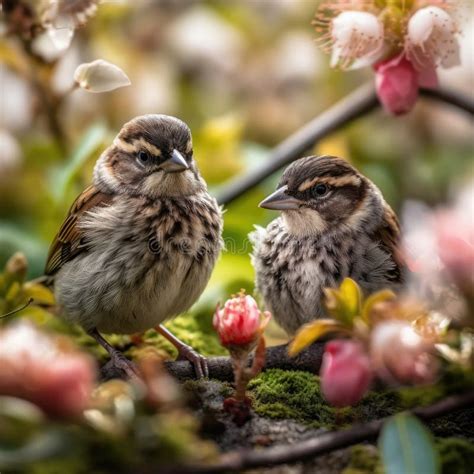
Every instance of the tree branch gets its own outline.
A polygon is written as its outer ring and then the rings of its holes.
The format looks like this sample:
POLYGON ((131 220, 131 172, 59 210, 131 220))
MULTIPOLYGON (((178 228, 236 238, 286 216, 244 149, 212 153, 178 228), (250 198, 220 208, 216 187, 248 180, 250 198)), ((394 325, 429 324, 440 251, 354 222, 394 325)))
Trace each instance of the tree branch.
MULTIPOLYGON (((298 370, 307 371, 313 373, 318 374, 321 363, 324 350, 324 342, 318 342, 303 351, 297 357, 288 357, 287 344, 267 348, 266 353, 266 360, 264 370, 275 368, 290 370, 298 370)), ((212 357, 208 359, 209 367, 209 377, 215 379, 223 381, 233 381, 233 374, 232 363, 230 357, 212 357)), ((192 365, 189 361, 182 360, 178 361, 169 361, 165 362, 168 372, 180 381, 195 378, 195 372, 192 365)))
MULTIPOLYGON (((241 470, 262 467, 266 467, 309 460, 326 453, 362 442, 373 440, 377 437, 387 418, 386 418, 359 425, 355 425, 350 429, 325 433, 313 438, 290 445, 280 445, 264 449, 235 451, 222 455, 216 463, 210 465, 192 466, 185 465, 159 469, 160 474, 215 474, 225 472, 240 472, 241 470)), ((466 408, 471 407, 474 403, 474 390, 462 394, 449 397, 427 407, 414 409, 409 412, 426 421, 466 408)), ((146 467, 140 474, 147 474, 155 471, 146 467)))
POLYGON ((472 96, 468 96, 457 91, 440 88, 435 89, 423 89, 420 91, 421 95, 427 98, 441 102, 443 102, 448 105, 451 105, 460 109, 474 116, 474 101, 472 96))
MULTIPOLYGON (((265 163, 257 169, 238 177, 224 184, 217 193, 217 199, 220 204, 226 205, 238 198, 263 181, 275 172, 299 158, 319 141, 333 132, 341 128, 357 118, 361 118, 380 106, 372 82, 363 85, 305 125, 271 151, 265 163)), ((454 91, 439 88, 437 89, 423 89, 419 92, 424 97, 454 106, 472 115, 474 114, 474 101, 469 97, 454 91)))
POLYGON ((377 107, 378 103, 372 84, 365 84, 315 118, 306 125, 290 136, 280 144, 271 152, 266 161, 261 167, 225 183, 217 194, 217 199, 220 204, 225 205, 236 199, 261 182, 279 169, 299 158, 318 141, 355 119, 363 116, 377 107))

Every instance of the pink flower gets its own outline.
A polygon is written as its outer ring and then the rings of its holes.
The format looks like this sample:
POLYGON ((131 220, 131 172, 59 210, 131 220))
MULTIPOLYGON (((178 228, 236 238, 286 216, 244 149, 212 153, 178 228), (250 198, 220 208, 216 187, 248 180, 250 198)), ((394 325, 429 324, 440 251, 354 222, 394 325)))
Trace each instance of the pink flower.
POLYGON ((471 298, 474 294, 474 221, 472 213, 474 198, 474 183, 471 182, 458 193, 453 204, 433 210, 419 203, 411 202, 405 205, 403 216, 404 238, 403 236, 402 252, 412 272, 418 273, 411 276, 415 284, 418 279, 433 286, 445 285, 449 280, 456 284, 466 296, 471 298))
POLYGON ((463 189, 458 195, 454 206, 440 210, 434 216, 434 233, 438 249, 438 254, 448 273, 456 284, 471 295, 474 291, 474 219, 473 215, 474 197, 474 185, 472 184, 463 189))
POLYGON ((318 41, 324 51, 331 53, 331 67, 339 67, 343 69, 358 69, 374 63, 389 54, 393 57, 402 55, 406 56, 409 60, 422 75, 428 69, 435 70, 436 66, 447 68, 460 64, 458 39, 459 28, 453 12, 454 2, 443 0, 400 2, 350 0, 321 1, 313 23, 318 34, 318 41))
POLYGON ((437 83, 436 69, 432 68, 426 69, 421 72, 417 71, 412 63, 403 54, 381 62, 374 66, 376 73, 376 86, 377 94, 381 103, 388 112, 397 115, 403 114, 409 112, 417 102, 419 87, 435 87, 437 83))
POLYGON ((437 374, 438 366, 437 361, 432 354, 433 350, 433 343, 425 339, 417 333, 409 322, 392 320, 378 324, 372 332, 371 341, 371 352, 372 366, 379 377, 386 382, 392 384, 425 384, 434 382, 437 374))
POLYGON ((23 322, 8 327, 0 331, 0 395, 12 396, 25 399, 37 405, 50 415, 54 417, 78 417, 87 406, 94 382, 95 374, 95 369, 91 359, 86 355, 74 350, 66 344, 62 338, 53 338, 40 331, 30 324, 23 322))
POLYGON ((332 405, 338 407, 343 407, 357 404, 368 390, 373 377, 370 365, 370 360, 360 343, 349 340, 334 340, 326 344, 320 373, 321 379, 321 388, 324 398, 332 405))
POLYGON ((218 333, 222 345, 227 346, 242 346, 254 344, 267 325, 271 315, 267 312, 261 313, 254 299, 250 296, 243 293, 227 301, 222 309, 217 308, 213 320, 214 327, 218 333))
POLYGON ((474 219, 472 215, 467 215, 464 219, 461 213, 451 210, 442 210, 435 217, 434 224, 434 228, 437 244, 439 257, 446 268, 449 274, 457 284, 466 289, 474 286, 474 219))

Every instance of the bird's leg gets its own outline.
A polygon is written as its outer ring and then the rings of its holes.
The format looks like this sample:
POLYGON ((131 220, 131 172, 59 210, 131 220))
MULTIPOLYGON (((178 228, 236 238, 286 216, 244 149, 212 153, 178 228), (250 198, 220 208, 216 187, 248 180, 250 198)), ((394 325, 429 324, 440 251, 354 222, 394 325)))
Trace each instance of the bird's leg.
POLYGON ((93 329, 87 333, 92 337, 107 351, 110 356, 110 361, 107 365, 110 363, 113 369, 118 369, 118 371, 125 373, 128 378, 132 379, 136 379, 139 375, 136 366, 129 360, 118 350, 108 343, 98 331, 97 329, 93 329))
POLYGON ((188 360, 193 365, 198 378, 207 377, 209 376, 208 360, 191 347, 183 342, 175 336, 167 329, 162 324, 154 328, 159 333, 167 339, 178 351, 178 360, 188 360))

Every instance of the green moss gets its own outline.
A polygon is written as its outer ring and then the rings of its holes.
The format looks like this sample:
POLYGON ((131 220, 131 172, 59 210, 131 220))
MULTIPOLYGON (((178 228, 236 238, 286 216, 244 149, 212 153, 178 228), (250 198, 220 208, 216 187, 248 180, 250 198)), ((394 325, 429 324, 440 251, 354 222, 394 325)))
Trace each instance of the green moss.
POLYGON ((248 385, 254 400, 254 409, 259 415, 278 419, 290 418, 316 428, 324 427, 329 429, 340 428, 348 424, 373 420, 393 414, 403 409, 398 395, 396 391, 370 392, 357 406, 350 408, 336 409, 327 404, 321 395, 319 377, 307 372, 295 371, 287 371, 279 369, 271 369, 261 374, 248 385))
POLYGON ((432 431, 436 436, 447 437, 451 436, 464 438, 474 440, 474 424, 472 420, 474 420, 474 408, 469 408, 449 414, 439 418, 437 418, 428 423, 428 425, 432 431))
POLYGON ((221 386, 220 395, 221 395, 225 398, 229 397, 233 394, 235 390, 233 386, 229 383, 227 382, 223 382, 221 386))
POLYGON ((377 448, 371 445, 357 445, 351 448, 351 456, 349 464, 342 472, 341 474, 383 474, 383 470, 380 457, 377 448))
POLYGON ((287 371, 279 369, 271 369, 261 374, 249 383, 249 388, 254 399, 254 409, 259 415, 278 419, 291 418, 315 427, 332 426, 335 421, 335 412, 323 399, 320 392, 319 378, 307 372, 295 371, 287 371))
MULTIPOLYGON (((293 419, 316 428, 323 427, 331 429, 358 422, 366 422, 390 416, 406 409, 430 404, 454 392, 463 390, 470 385, 471 375, 463 373, 458 370, 449 370, 435 386, 413 387, 369 392, 357 406, 341 410, 337 410, 329 406, 322 397, 318 377, 306 372, 271 369, 261 374, 249 384, 249 389, 254 401, 254 410, 261 416, 278 419, 293 419)), ((474 439, 474 427, 472 423, 474 416, 474 409, 468 409, 433 420, 429 426, 437 436, 460 436, 474 439)))
POLYGON ((402 406, 405 408, 411 408, 417 406, 427 406, 449 395, 459 393, 471 388, 474 386, 474 372, 466 370, 457 366, 447 366, 444 371, 442 377, 437 384, 430 386, 419 386, 402 388, 398 390, 402 406))
MULTIPOLYGON (((210 316, 187 314, 176 317, 164 325, 177 337, 182 341, 192 347, 201 354, 209 356, 214 355, 225 355, 227 352, 220 344, 216 334, 209 323, 210 316)), ((150 330, 145 333, 144 338, 145 343, 165 352, 174 357, 177 353, 176 348, 163 337, 154 330, 150 330)))
MULTIPOLYGON (((166 323, 165 326, 176 336, 181 340, 192 347, 203 355, 225 355, 227 351, 220 344, 212 325, 212 319, 210 310, 195 314, 188 313, 181 315, 166 323)), ((137 345, 133 344, 129 335, 106 335, 106 339, 116 348, 123 351, 129 358, 134 358, 143 350, 153 348, 163 355, 176 356, 177 352, 173 345, 152 329, 143 334, 143 344, 137 345)), ((49 329, 72 337, 76 343, 90 353, 100 362, 105 362, 109 355, 97 342, 78 326, 68 324, 56 317, 51 317, 45 325, 49 329)))
POLYGON ((440 455, 442 464, 442 474, 472 474, 474 471, 474 443, 468 441, 464 439, 456 438, 436 438, 436 446, 440 455))
POLYGON ((369 391, 359 404, 351 408, 353 413, 354 421, 364 422, 378 419, 393 415, 398 412, 403 410, 399 395, 395 390, 385 390, 383 391, 369 391))

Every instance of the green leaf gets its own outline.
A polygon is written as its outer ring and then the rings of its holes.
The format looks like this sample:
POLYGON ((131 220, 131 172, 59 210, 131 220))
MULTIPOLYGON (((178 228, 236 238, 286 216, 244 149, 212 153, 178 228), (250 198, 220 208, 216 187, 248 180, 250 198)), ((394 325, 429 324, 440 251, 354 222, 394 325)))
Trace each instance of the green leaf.
POLYGON ((21 289, 21 286, 19 282, 15 281, 9 288, 6 295, 5 296, 6 301, 9 302, 13 302, 20 293, 21 289))
POLYGON ((386 474, 399 474, 403 473, 412 474, 420 473, 427 474, 436 474, 440 473, 440 464, 438 454, 431 434, 417 418, 407 413, 400 413, 389 420, 384 426, 381 433, 378 444, 382 457, 384 468, 386 474))
POLYGON ((107 130, 103 124, 99 123, 93 125, 87 130, 70 158, 64 166, 56 170, 52 178, 52 192, 56 203, 60 203, 64 198, 69 188, 78 174, 83 168, 84 164, 103 142, 107 130))
POLYGON ((0 266, 9 259, 14 252, 20 250, 26 255, 29 265, 28 275, 31 276, 41 274, 44 268, 45 255, 47 251, 47 243, 38 239, 30 229, 24 229, 4 220, 0 220, 0 266))
POLYGON ((362 297, 360 288, 355 281, 350 278, 345 278, 342 283, 340 287, 340 291, 346 306, 348 313, 354 317, 360 314, 361 302, 362 297))
POLYGON ((35 304, 50 305, 50 306, 55 304, 55 300, 54 295, 50 289, 40 284, 32 282, 27 282, 23 287, 23 293, 26 298, 32 298, 35 304))

